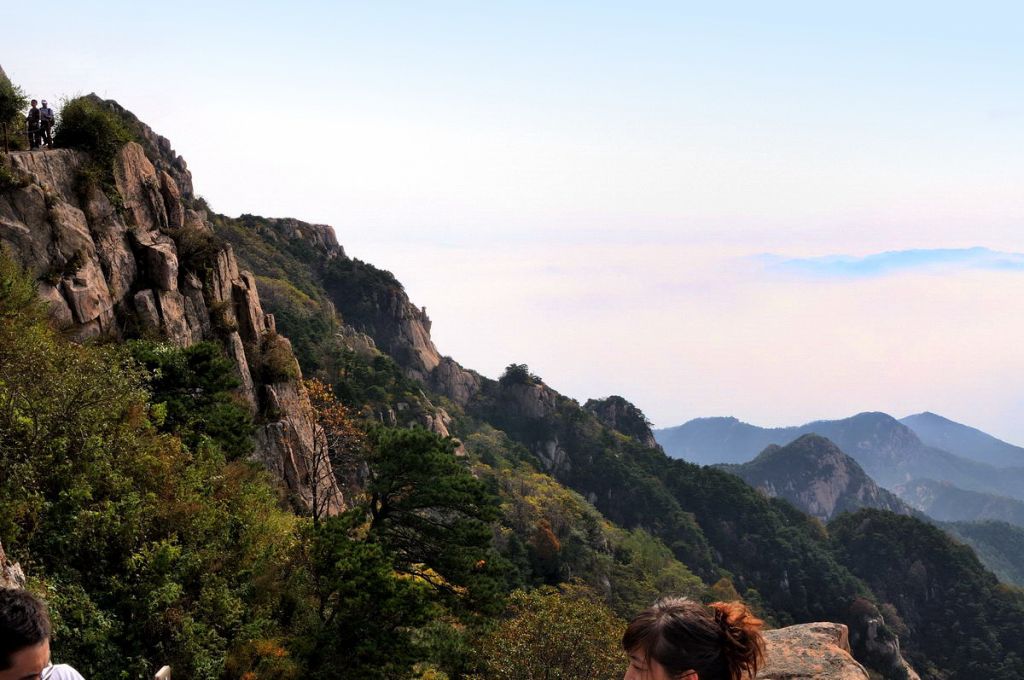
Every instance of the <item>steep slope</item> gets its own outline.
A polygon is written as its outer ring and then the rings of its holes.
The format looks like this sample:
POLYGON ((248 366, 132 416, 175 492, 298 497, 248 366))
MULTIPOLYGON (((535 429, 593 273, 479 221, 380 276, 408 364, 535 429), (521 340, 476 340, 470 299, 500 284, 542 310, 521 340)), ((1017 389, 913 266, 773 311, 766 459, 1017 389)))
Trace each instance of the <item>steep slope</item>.
POLYGON ((947 522, 989 520, 997 520, 1024 527, 1024 502, 1011 498, 961 489, 947 482, 940 482, 928 479, 916 479, 897 486, 892 489, 903 501, 937 520, 947 522))
POLYGON ((912 514, 912 510, 895 495, 879 487, 854 460, 825 438, 814 434, 802 436, 784 447, 770 446, 751 462, 740 465, 723 465, 721 468, 744 479, 748 484, 770 496, 785 499, 803 511, 824 521, 828 521, 840 513, 867 507, 883 509, 903 514, 912 514))
POLYGON ((867 582, 880 600, 894 604, 907 631, 902 636, 909 659, 923 678, 984 678, 1014 680, 1024 677, 1024 593, 1000 584, 994 575, 984 569, 973 552, 935 527, 914 518, 866 508, 856 513, 841 515, 828 526, 840 561, 867 582))
MULTIPOLYGON (((282 331, 294 336, 299 356, 325 357, 338 350, 347 356, 359 353, 350 338, 370 336, 374 348, 393 347, 392 358, 408 377, 418 379, 425 397, 451 413, 450 430, 473 450, 482 435, 491 443, 476 452, 485 464, 499 464, 489 447, 505 436, 520 452, 520 459, 580 494, 608 520, 624 528, 648 532, 661 539, 684 564, 709 583, 717 579, 756 603, 778 624, 829 619, 849 622, 858 639, 872 639, 868 631, 878 629, 880 618, 872 622, 850 615, 851 602, 870 591, 836 562, 820 525, 788 504, 766 498, 732 475, 670 459, 661 450, 645 445, 635 417, 620 418, 631 410, 618 403, 608 410, 606 400, 592 401, 590 410, 557 393, 520 364, 496 382, 469 371, 445 356, 430 372, 422 354, 432 347, 424 320, 392 275, 349 256, 317 234, 319 227, 293 221, 244 216, 236 219, 218 216, 213 219, 216 232, 234 245, 241 261, 254 269, 260 286, 293 283, 312 304, 298 296, 275 296, 267 307, 276 314, 282 331), (302 333, 286 324, 303 322, 297 310, 318 308, 317 322, 344 330, 340 348, 328 337, 302 333), (333 280, 330 294, 325 282, 333 280)), ((872 663, 878 668, 903 667, 897 646, 878 651, 872 663)), ((336 369, 351 377, 349 365, 319 359, 319 371, 333 381, 336 369)))
POLYGON ((1024 448, 1010 444, 972 427, 955 422, 930 412, 924 412, 900 419, 900 422, 910 428, 926 445, 945 450, 967 459, 999 467, 1024 467, 1024 448))
MULTIPOLYGON (((139 336, 163 338, 183 347, 205 340, 218 340, 234 363, 241 382, 240 392, 257 420, 256 455, 287 484, 300 502, 308 500, 307 461, 314 450, 309 404, 299 380, 301 375, 287 339, 277 334, 274 317, 263 312, 254 275, 239 268, 231 247, 214 237, 201 204, 194 201, 191 179, 183 160, 174 154, 169 143, 114 103, 91 100, 120 116, 139 141, 126 143, 114 157, 111 184, 104 186, 93 178, 89 156, 70 149, 15 153, 2 160, 20 178, 18 185, 0 193, 0 242, 38 281, 39 294, 49 302, 53 320, 78 340, 139 336)), ((331 490, 334 508, 345 504, 337 486, 331 490)))
MULTIPOLYGON (((813 545, 822 538, 804 516, 770 502, 730 475, 670 461, 662 452, 610 427, 599 417, 528 374, 512 374, 496 382, 473 373, 444 357, 423 383, 466 415, 455 415, 451 432, 466 440, 483 422, 504 432, 533 456, 540 468, 588 499, 609 519, 626 528, 641 527, 662 538, 686 564, 705 579, 719 578, 723 567, 735 573, 741 590, 753 587, 770 594, 782 617, 805 620, 845 614, 843 589, 852 592, 858 588, 847 576, 835 573, 826 555, 813 545), (787 612, 791 589, 784 576, 785 567, 758 568, 756 578, 748 577, 738 562, 733 569, 726 557, 715 559, 715 552, 756 564, 757 553, 740 547, 736 528, 726 529, 727 519, 717 515, 718 500, 687 491, 692 484, 698 487, 722 487, 724 496, 735 495, 751 505, 741 512, 765 525, 753 532, 764 538, 766 551, 775 550, 807 565, 791 572, 833 583, 825 596, 815 591, 815 604, 802 603, 787 612), (722 528, 721 545, 710 548, 703 523, 722 528), (789 527, 800 547, 795 547, 790 539, 777 539, 789 527), (678 489, 670 488, 663 479, 671 469, 678 489)), ((320 294, 328 297, 341 319, 339 323, 370 334, 379 349, 403 337, 419 343, 427 329, 392 275, 348 256, 319 237, 313 242, 314 225, 246 216, 237 219, 218 217, 213 221, 216 231, 235 246, 241 260, 254 267, 259 281, 304 267, 304 276, 320 285, 320 294), (387 330, 403 323, 410 325, 403 333, 387 330), (328 294, 324 281, 332 279, 334 294, 328 294)), ((431 345, 405 347, 391 356, 412 376, 421 376, 426 368, 420 352, 431 345)), ((817 590, 800 585, 801 594, 817 590)), ((276 314, 285 333, 284 315, 276 314)))
POLYGON ((828 438, 859 463, 878 484, 888 488, 915 478, 929 478, 952 482, 961 488, 1024 499, 1024 468, 1003 469, 966 459, 946 451, 925 445, 908 427, 885 413, 865 412, 846 419, 812 422, 801 426, 775 429, 759 428, 731 419, 705 419, 655 432, 655 436, 669 454, 705 464, 714 462, 739 463, 748 462, 768 444, 784 445, 804 434, 814 433, 828 438), (761 444, 760 448, 753 448, 753 444, 761 444))
POLYGON ((982 562, 1004 582, 1024 588, 1024 528, 999 521, 980 521, 978 522, 956 522, 943 525, 944 529, 954 537, 971 546, 982 562))

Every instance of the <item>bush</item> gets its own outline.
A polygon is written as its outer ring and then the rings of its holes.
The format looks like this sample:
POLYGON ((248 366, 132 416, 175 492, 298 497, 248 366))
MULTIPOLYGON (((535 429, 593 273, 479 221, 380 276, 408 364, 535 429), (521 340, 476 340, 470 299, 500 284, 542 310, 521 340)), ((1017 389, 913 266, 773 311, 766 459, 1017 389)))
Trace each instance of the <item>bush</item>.
POLYGON ((203 272, 215 267, 220 252, 224 247, 226 243, 223 239, 206 230, 191 226, 186 226, 179 229, 166 229, 166 233, 175 241, 180 262, 183 267, 196 272, 203 272))
POLYGON ((596 596, 585 588, 574 585, 564 585, 560 588, 544 587, 530 592, 518 591, 512 594, 507 619, 483 640, 480 647, 482 660, 486 673, 476 677, 498 680, 567 680, 579 678, 613 679, 621 677, 627 661, 620 649, 620 639, 625 626, 596 596))
POLYGON ((54 135, 54 146, 81 150, 89 155, 91 161, 82 168, 79 185, 98 184, 117 204, 119 197, 114 189, 113 169, 115 157, 121 148, 134 137, 126 123, 112 110, 106 106, 97 98, 90 96, 71 99, 63 102, 54 135))
POLYGON ((291 381, 299 377, 300 373, 298 364, 287 340, 276 334, 268 334, 264 339, 261 354, 260 375, 265 383, 275 383, 291 381))
POLYGON ((533 385, 542 383, 542 379, 538 376, 530 372, 527 364, 517 364, 513 363, 508 366, 499 380, 500 385, 504 387, 520 384, 523 385, 533 385))
POLYGON ((121 147, 133 138, 129 129, 117 115, 96 99, 89 97, 78 97, 63 102, 54 137, 55 145, 59 147, 79 149, 99 158, 112 160, 121 147))
POLYGON ((5 76, 0 75, 0 128, 2 128, 3 141, 5 148, 22 148, 19 132, 24 129, 24 120, 21 113, 27 104, 27 98, 21 88, 16 86, 5 76))
POLYGON ((0 162, 0 195, 27 186, 30 182, 26 175, 10 167, 4 163, 0 162))

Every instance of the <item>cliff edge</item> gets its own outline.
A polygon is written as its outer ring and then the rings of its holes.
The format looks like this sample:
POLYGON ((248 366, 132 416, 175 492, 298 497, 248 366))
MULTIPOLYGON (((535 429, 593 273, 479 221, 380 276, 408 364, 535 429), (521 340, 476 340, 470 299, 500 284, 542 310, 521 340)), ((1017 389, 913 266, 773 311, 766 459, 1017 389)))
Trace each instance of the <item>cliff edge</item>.
MULTIPOLYGON (((309 504, 309 462, 315 451, 311 407, 301 383, 301 372, 287 339, 277 334, 274 317, 263 311, 253 274, 240 270, 232 248, 214 235, 202 204, 193 199, 190 172, 165 140, 130 116, 129 123, 139 141, 126 143, 114 157, 112 185, 104 186, 89 175, 89 158, 77 150, 61 149, 7 154, 0 160, 18 181, 0 192, 0 245, 37 279, 39 295, 47 301, 53 322, 78 341, 147 337, 163 339, 184 347, 206 340, 219 342, 236 367, 241 385, 239 389, 257 423, 255 456, 286 483, 298 503, 309 504)), ((336 484, 330 491, 332 509, 341 509, 345 501, 336 484)), ((131 115, 112 102, 105 104, 120 116, 131 115)))

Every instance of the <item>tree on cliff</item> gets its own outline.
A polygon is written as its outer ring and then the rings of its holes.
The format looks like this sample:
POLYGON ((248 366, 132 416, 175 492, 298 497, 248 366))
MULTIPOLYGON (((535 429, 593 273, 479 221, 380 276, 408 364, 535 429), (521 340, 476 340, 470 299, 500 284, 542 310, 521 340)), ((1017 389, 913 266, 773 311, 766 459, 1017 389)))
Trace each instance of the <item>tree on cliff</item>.
POLYGON ((480 653, 484 674, 472 677, 502 680, 567 680, 579 678, 610 680, 621 677, 626 664, 625 656, 620 650, 620 639, 626 623, 616 617, 601 600, 586 588, 575 584, 567 584, 557 588, 548 586, 532 591, 516 591, 510 598, 506 618, 482 639, 480 653))
POLYGON ((18 118, 27 103, 27 98, 21 88, 13 84, 7 76, 0 70, 0 125, 2 129, 4 148, 5 152, 10 150, 9 134, 11 127, 16 127, 18 118))
POLYGON ((325 518, 304 541, 307 551, 306 559, 316 611, 316 620, 304 642, 309 673, 312 678, 358 677, 365 678, 406 677, 411 667, 423 654, 413 635, 415 629, 428 621, 433 612, 430 600, 430 588, 424 582, 400 577, 395 573, 391 558, 379 544, 356 539, 358 515, 349 513, 325 518))
POLYGON ((397 570, 427 582, 440 592, 468 605, 473 610, 492 612, 499 607, 506 564, 493 548, 491 523, 498 518, 498 500, 455 454, 455 443, 422 428, 405 429, 377 428, 370 432, 367 465, 368 473, 364 504, 371 540, 381 543, 395 555, 397 570))
POLYGON ((340 486, 351 488, 357 487, 359 473, 366 457, 366 435, 353 419, 348 409, 337 400, 331 387, 318 379, 314 378, 303 382, 312 408, 307 416, 313 435, 313 447, 303 452, 310 498, 310 510, 314 524, 318 524, 329 514, 334 496, 333 490, 340 486))

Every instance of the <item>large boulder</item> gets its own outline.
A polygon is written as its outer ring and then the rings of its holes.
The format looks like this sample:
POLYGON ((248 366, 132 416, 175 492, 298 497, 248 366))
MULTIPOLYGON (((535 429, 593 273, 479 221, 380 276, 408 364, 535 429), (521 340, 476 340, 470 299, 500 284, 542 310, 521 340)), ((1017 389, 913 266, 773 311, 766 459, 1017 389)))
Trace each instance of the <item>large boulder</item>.
POLYGON ((766 663, 756 676, 760 680, 869 680, 866 669, 851 656, 847 626, 834 623, 808 623, 766 632, 766 663))

